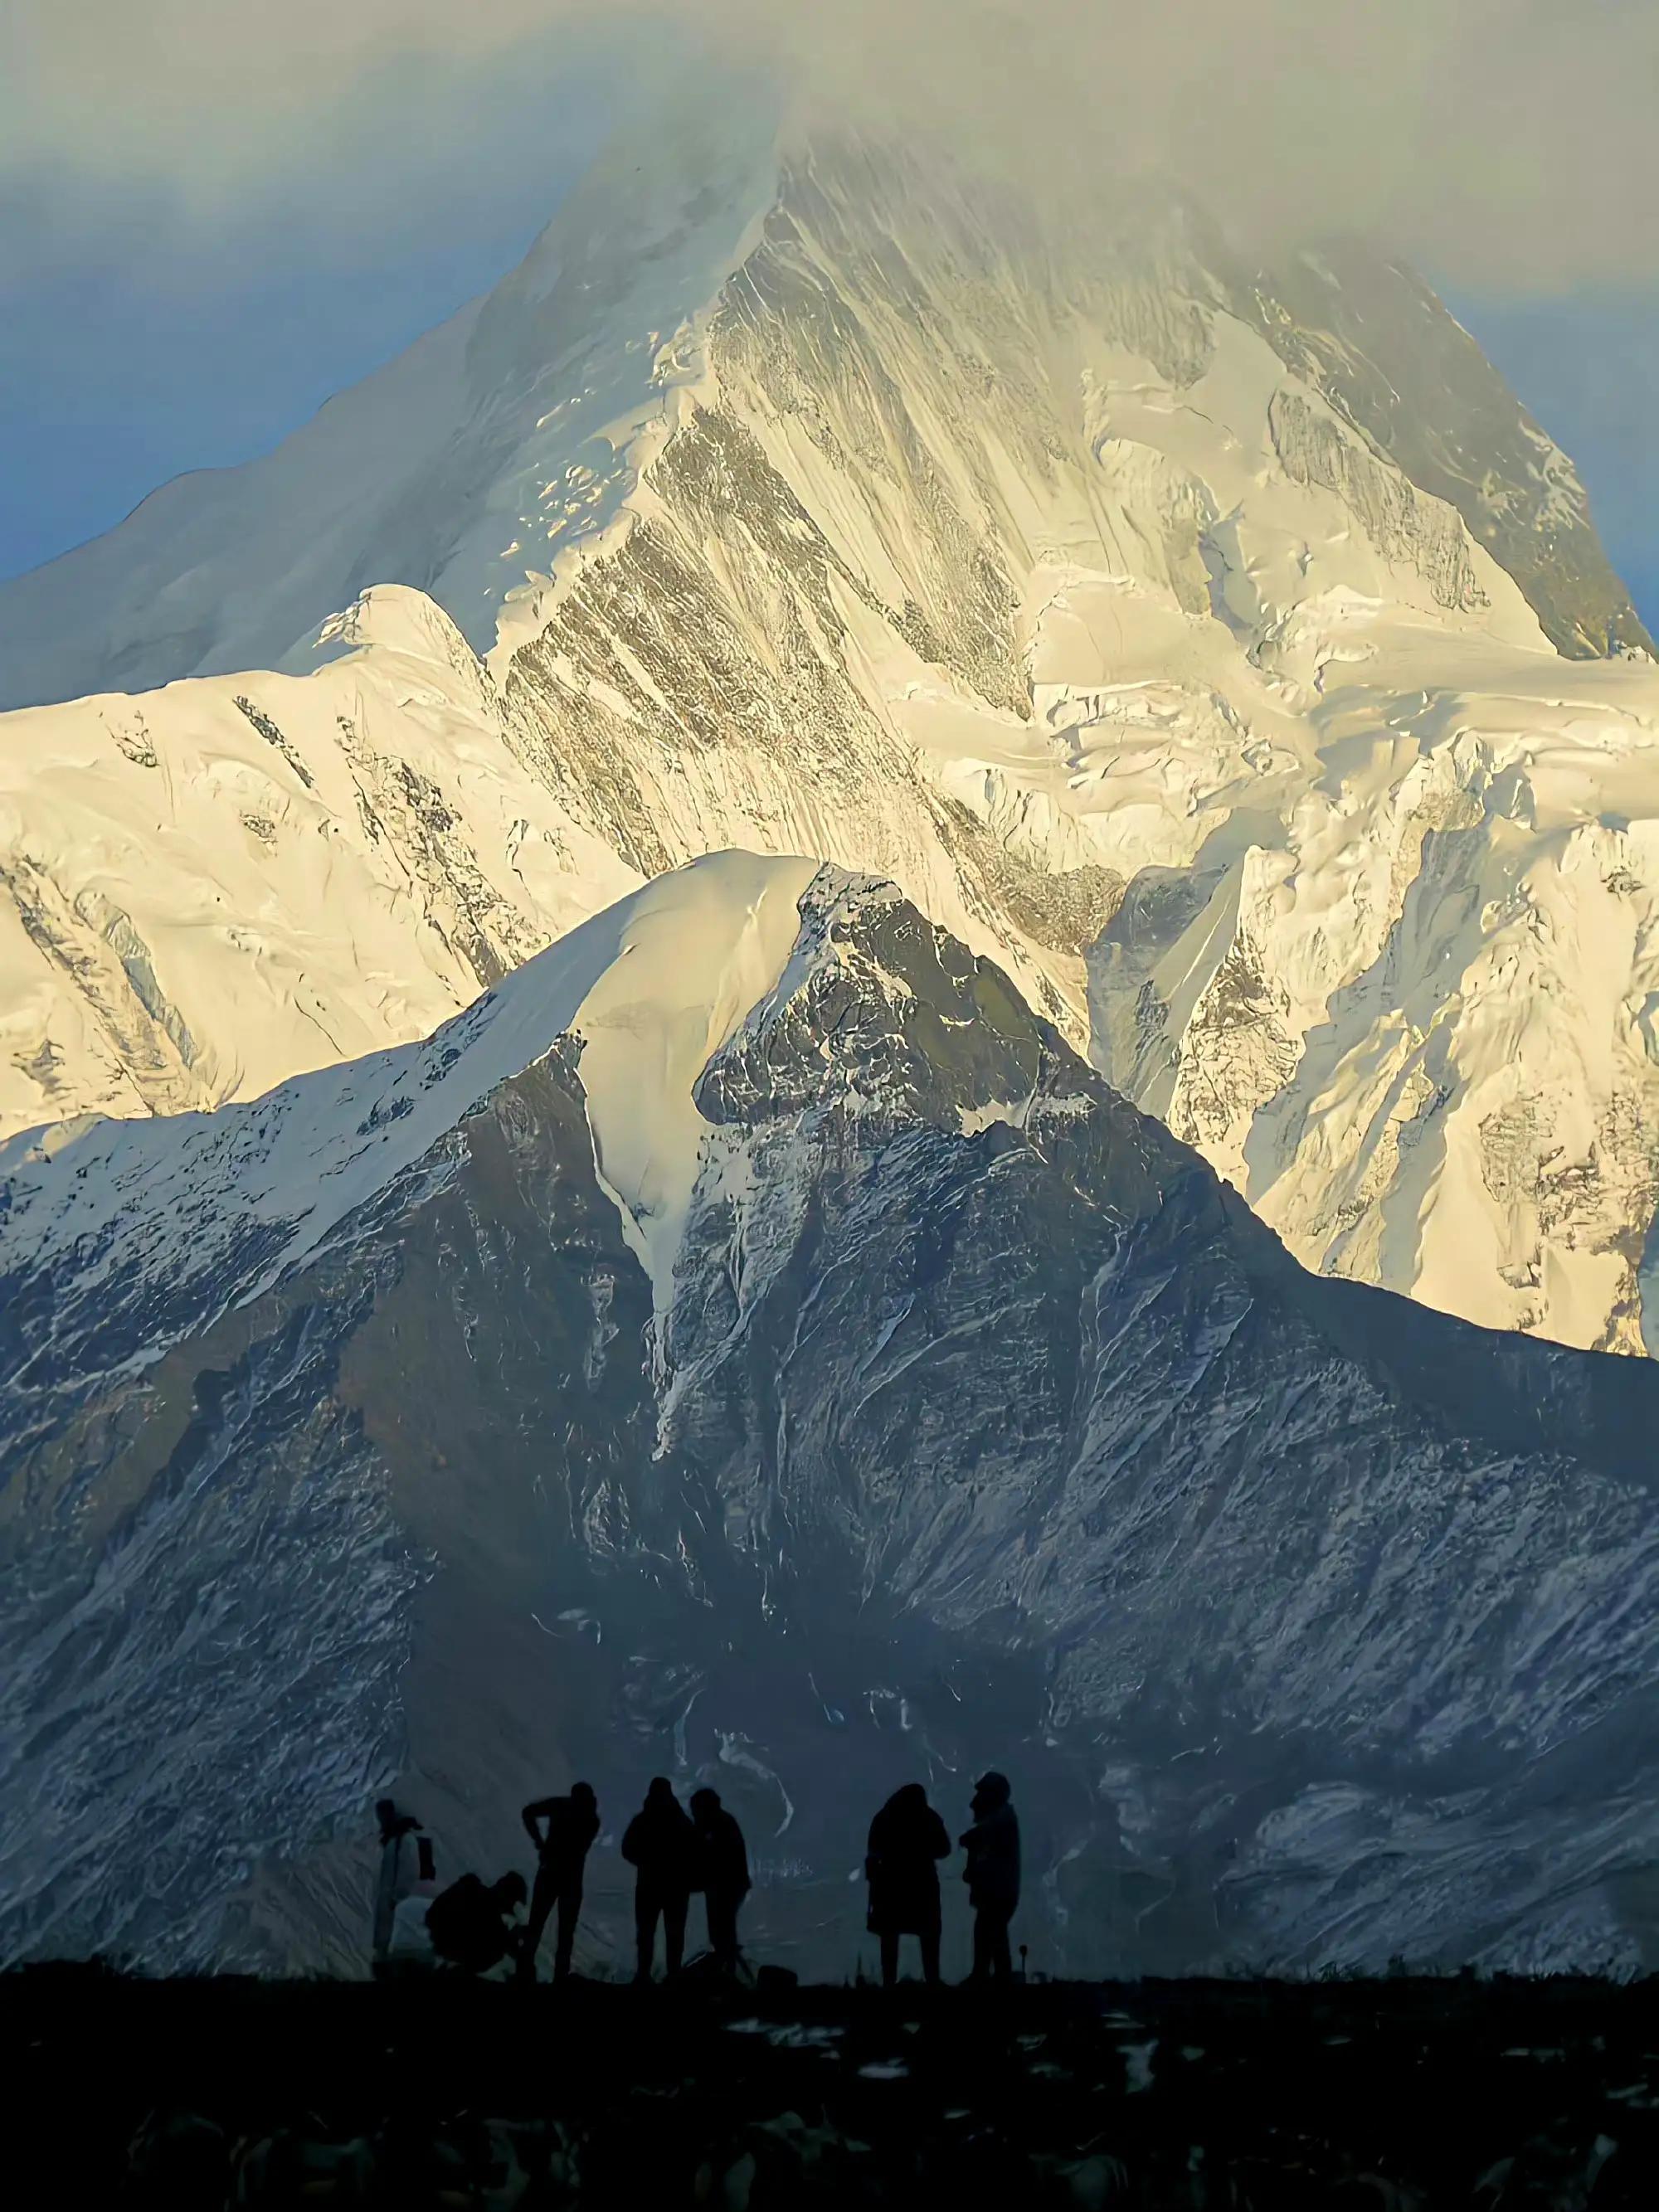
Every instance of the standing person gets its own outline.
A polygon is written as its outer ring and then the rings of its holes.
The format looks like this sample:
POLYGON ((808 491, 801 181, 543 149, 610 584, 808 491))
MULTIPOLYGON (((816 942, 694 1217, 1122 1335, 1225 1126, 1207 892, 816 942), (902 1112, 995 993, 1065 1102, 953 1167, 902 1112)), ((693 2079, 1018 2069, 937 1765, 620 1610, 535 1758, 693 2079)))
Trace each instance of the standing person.
POLYGON ((960 1839, 968 1856, 964 1875, 975 1914, 973 1980, 1012 1979, 1009 1925, 1018 1902, 1020 1875, 1019 1830, 1006 1778, 993 1770, 979 1779, 970 1805, 975 1822, 960 1839))
POLYGON ((734 1972, 740 1958, 737 1924, 738 1911, 751 1886, 744 1839, 735 1817, 723 1809, 720 1797, 712 1788, 703 1787, 694 1793, 690 1802, 699 1850, 698 1869, 704 1894, 708 1945, 717 1962, 725 1971, 734 1972))
POLYGON ((635 1924, 638 1951, 637 1980, 647 1984, 652 1979, 658 1921, 663 1924, 666 1975, 672 1978, 678 1972, 682 1962, 689 1899, 696 1877, 697 1840, 693 1825, 665 1778, 652 1780, 641 1809, 629 1823, 622 1844, 623 1857, 636 1869, 635 1924))
POLYGON ((595 1793, 586 1782, 576 1782, 568 1796, 550 1797, 525 1806, 520 1818, 538 1856, 524 1947, 519 1960, 519 1978, 535 1981, 537 1954, 548 1918, 557 1909, 554 1978, 556 1982, 569 1978, 574 1934, 581 1907, 586 1857, 600 1829, 595 1793))
POLYGON ((401 1813, 390 1797, 375 1802, 380 1856, 372 1928, 372 1961, 376 1967, 385 1962, 391 1948, 396 1908, 403 1898, 410 1893, 418 1877, 430 1875, 430 1844, 420 1832, 421 1824, 413 1814, 401 1813))
POLYGON ((925 1983, 936 1986, 939 1980, 941 1909, 937 1861, 948 1856, 951 1847, 941 1818, 929 1804, 922 1784, 911 1783, 896 1790, 876 1815, 869 1832, 866 1869, 869 1885, 868 1929, 879 1936, 883 1985, 890 1988, 896 1983, 900 1936, 910 1933, 919 1939, 925 1983))

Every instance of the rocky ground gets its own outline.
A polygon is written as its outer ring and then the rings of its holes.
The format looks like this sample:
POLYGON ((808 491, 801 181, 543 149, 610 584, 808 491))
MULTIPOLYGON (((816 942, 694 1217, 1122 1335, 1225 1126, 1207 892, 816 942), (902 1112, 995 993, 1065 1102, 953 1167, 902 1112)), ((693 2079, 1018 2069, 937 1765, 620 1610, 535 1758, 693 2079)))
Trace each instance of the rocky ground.
POLYGON ((1606 2208, 1653 2204, 1659 2188, 1659 1986, 1577 1981, 1192 1982, 1017 1986, 1005 1994, 833 1988, 723 1992, 686 1981, 649 1991, 580 1981, 561 1991, 430 1981, 395 1985, 129 1979, 94 1968, 45 1968, 0 1978, 0 2070, 15 2095, 11 2167, 44 2153, 42 2204, 489 2206, 977 2204, 1212 2208, 1606 2208))

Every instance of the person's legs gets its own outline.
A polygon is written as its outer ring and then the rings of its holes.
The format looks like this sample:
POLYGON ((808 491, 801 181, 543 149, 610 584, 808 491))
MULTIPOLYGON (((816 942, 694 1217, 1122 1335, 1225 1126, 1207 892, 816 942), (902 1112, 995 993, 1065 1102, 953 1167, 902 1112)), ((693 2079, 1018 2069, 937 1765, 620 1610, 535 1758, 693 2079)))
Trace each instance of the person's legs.
POLYGON ((981 1906, 975 1909, 973 1932, 973 1959, 970 1978, 976 1982, 988 1978, 990 1970, 990 1911, 988 1907, 981 1906))
POLYGON ((938 1924, 920 1931, 919 1937, 924 1982, 930 1985, 937 1985, 940 1979, 939 1957, 940 1954, 941 1931, 938 1924))
POLYGON ((555 1979, 560 1981, 569 1978, 574 1941, 580 1916, 582 1900, 582 1888, 578 1884, 564 1887, 558 1895, 555 1970, 555 1979))
POLYGON ((738 1954, 737 1930, 737 1901, 727 1893, 711 1889, 706 1893, 705 1903, 708 1946, 717 1960, 724 1966, 735 1966, 738 1954))
POLYGON ((994 1905, 983 1905, 976 1909, 974 1927, 974 1955, 972 1978, 975 1980, 1012 1978, 1009 1931, 1012 1913, 1007 1908, 994 1905))
POLYGON ((662 1911, 660 1899, 642 1883, 636 1885, 635 1909, 637 1950, 637 1978, 643 1983, 652 1980, 657 1923, 662 1911))
POLYGON ((685 1931, 690 1899, 688 1893, 681 1893, 665 1899, 663 1905, 663 1915, 666 1975, 672 1978, 679 1972, 683 1961, 685 1931))
POLYGON ((884 1988, 891 1988, 897 1983, 899 1938, 896 1932, 884 1929, 879 1937, 882 1984, 884 1988))
POLYGON ((550 1869, 538 1866, 531 1899, 522 1947, 517 1964, 518 1978, 533 1982, 536 1978, 536 1960, 544 1928, 556 1900, 556 1892, 550 1869))
POLYGON ((993 1973, 1000 1980, 1012 1980, 1012 1972, 1009 1930, 1012 1915, 1010 1911, 999 1911, 994 1917, 991 1931, 991 1963, 993 1973))

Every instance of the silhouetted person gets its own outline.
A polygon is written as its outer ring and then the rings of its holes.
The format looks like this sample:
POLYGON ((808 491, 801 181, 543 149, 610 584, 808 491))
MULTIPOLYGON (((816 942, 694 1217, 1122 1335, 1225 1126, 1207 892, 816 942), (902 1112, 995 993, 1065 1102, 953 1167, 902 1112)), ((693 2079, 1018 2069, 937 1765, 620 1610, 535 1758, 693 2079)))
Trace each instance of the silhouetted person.
POLYGON ((735 1970, 740 1957, 737 1923, 738 1911, 751 1886, 744 1839, 736 1819, 723 1808, 720 1798, 712 1788, 702 1787, 692 1795, 690 1807, 698 1846, 697 1875, 704 1893, 708 1946, 717 1962, 728 1971, 735 1970))
POLYGON ((623 1857, 636 1869, 635 1923, 638 1953, 637 1979, 648 1982, 652 1978, 658 1921, 663 1924, 666 1974, 676 1976, 682 1964, 689 1898, 696 1879, 697 1842, 692 1822, 675 1796, 669 1780, 659 1777, 651 1781, 642 1808, 629 1823, 622 1844, 623 1857))
POLYGON ((526 1805, 521 1814, 523 1824, 538 1851, 538 1867, 519 1970, 520 1978, 535 1980, 537 1952, 548 1919, 557 1906, 555 1980, 568 1978, 574 1935, 581 1907, 586 1858, 600 1827, 595 1795, 589 1784, 578 1781, 567 1796, 554 1796, 526 1805))
POLYGON ((1012 1972, 1008 1929, 1018 1901, 1020 1877, 1019 1831, 1007 1778, 994 1770, 979 1779, 970 1805, 975 1822, 960 1839, 968 1856, 965 1875, 975 1914, 973 1979, 1011 1979, 1012 1972))
POLYGON ((383 1798, 375 1804, 380 1851, 373 1920, 372 1959, 376 1968, 384 1963, 391 1951, 396 1910, 401 1901, 415 1893, 418 1884, 431 1881, 434 1869, 431 1840, 421 1832, 421 1822, 411 1814, 401 1813, 392 1799, 383 1798))
POLYGON ((526 1903, 527 1890, 522 1875, 513 1871, 487 1887, 476 1874, 465 1874, 432 1900, 426 1915, 426 1929, 438 1962, 466 1974, 483 1974, 506 1959, 520 1954, 526 1930, 513 1924, 514 1914, 526 1903))
POLYGON ((923 1785, 910 1783, 895 1792, 876 1815, 869 1831, 866 1870, 869 1886, 867 1927, 879 1937, 883 1986, 891 1987, 897 1979, 900 1937, 909 1933, 919 1939, 925 1982, 939 1984, 941 1910, 937 1862, 949 1855, 951 1847, 941 1818, 928 1802, 923 1785))

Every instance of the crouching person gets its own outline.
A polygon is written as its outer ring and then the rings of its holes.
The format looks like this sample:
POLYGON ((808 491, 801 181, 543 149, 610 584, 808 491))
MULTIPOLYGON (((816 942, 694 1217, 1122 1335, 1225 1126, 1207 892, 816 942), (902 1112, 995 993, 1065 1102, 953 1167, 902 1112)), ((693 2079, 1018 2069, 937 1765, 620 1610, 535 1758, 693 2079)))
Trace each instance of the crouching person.
POLYGON ((528 1933, 517 1918, 529 1894, 522 1875, 512 1871, 488 1886, 477 1875, 466 1874, 432 1899, 426 1914, 426 1933, 437 1963, 453 1972, 472 1976, 485 1975, 506 1961, 517 1961, 528 1933))

